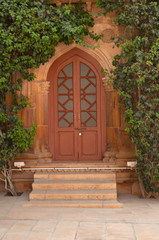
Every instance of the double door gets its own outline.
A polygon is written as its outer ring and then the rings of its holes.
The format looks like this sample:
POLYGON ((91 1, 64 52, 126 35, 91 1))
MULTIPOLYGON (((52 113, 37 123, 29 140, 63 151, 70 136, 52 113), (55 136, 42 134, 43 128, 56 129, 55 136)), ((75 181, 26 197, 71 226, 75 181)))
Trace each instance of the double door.
POLYGON ((101 119, 100 100, 100 85, 99 76, 96 68, 87 61, 77 55, 62 63, 56 70, 54 81, 54 142, 54 160, 70 160, 74 161, 83 160, 97 160, 101 159, 101 132, 100 123, 101 119))

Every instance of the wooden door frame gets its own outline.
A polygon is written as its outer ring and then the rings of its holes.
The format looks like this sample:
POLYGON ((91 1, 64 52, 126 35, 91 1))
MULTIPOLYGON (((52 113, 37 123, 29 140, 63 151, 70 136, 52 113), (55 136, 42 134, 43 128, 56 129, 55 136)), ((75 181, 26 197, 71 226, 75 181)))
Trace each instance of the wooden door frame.
POLYGON ((102 79, 103 75, 101 71, 101 67, 98 61, 91 56, 87 53, 77 48, 74 48, 68 52, 58 58, 51 66, 48 72, 47 79, 50 83, 50 89, 48 97, 48 132, 49 140, 48 138, 50 152, 52 152, 53 156, 53 160, 55 151, 54 146, 55 146, 54 142, 56 141, 54 140, 55 134, 55 120, 53 116, 54 112, 55 112, 54 99, 54 95, 56 95, 56 89, 52 86, 54 86, 53 81, 55 81, 55 77, 56 73, 60 70, 62 65, 71 58, 77 55, 78 56, 86 61, 88 61, 96 70, 99 76, 99 79, 101 79, 101 81, 99 81, 100 85, 101 93, 100 99, 101 105, 100 107, 101 115, 102 116, 100 120, 101 130, 101 149, 103 154, 106 150, 106 95, 104 91, 104 89, 102 85, 102 79))

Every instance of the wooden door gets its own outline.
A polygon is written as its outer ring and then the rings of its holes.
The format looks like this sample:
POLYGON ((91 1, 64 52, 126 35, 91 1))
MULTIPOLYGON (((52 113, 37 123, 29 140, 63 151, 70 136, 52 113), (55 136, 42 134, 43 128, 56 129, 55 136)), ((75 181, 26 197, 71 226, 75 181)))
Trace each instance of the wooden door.
POLYGON ((98 78, 98 74, 91 64, 78 57, 77 62, 77 73, 79 70, 78 77, 78 95, 79 93, 78 100, 78 109, 77 107, 78 123, 77 121, 78 126, 77 133, 78 131, 79 157, 80 160, 96 160, 101 158, 101 138, 100 119, 101 115, 100 106, 100 90, 98 78))
POLYGON ((99 78, 99 74, 95 67, 87 60, 77 55, 75 55, 58 65, 57 69, 55 71, 54 75, 53 90, 54 88, 53 106, 52 117, 54 120, 54 139, 53 156, 54 160, 69 160, 73 161, 97 160, 101 159, 102 155, 102 146, 101 142, 102 138, 101 125, 101 82, 99 78))

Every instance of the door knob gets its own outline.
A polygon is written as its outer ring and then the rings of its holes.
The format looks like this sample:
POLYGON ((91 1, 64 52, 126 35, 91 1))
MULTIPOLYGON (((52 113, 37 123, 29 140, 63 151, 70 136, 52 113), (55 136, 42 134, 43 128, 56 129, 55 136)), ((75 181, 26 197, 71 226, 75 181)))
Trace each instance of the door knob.
POLYGON ((86 129, 86 127, 83 127, 79 128, 74 128, 75 130, 79 130, 79 134, 77 135, 82 136, 82 130, 85 129, 86 129))

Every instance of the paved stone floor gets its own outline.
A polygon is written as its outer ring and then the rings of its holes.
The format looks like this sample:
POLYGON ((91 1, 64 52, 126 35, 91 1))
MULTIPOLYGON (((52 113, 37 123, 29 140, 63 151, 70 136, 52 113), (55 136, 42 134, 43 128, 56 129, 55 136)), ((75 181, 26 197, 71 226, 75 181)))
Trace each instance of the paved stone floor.
POLYGON ((140 199, 139 197, 126 194, 119 195, 119 201, 123 203, 124 207, 117 209, 108 209, 68 208, 51 208, 29 207, 25 207, 22 205, 28 202, 28 193, 25 193, 19 197, 10 197, 6 196, 1 191, 0 196, 0 239, 7 240, 82 240, 159 240, 159 199, 140 199))

